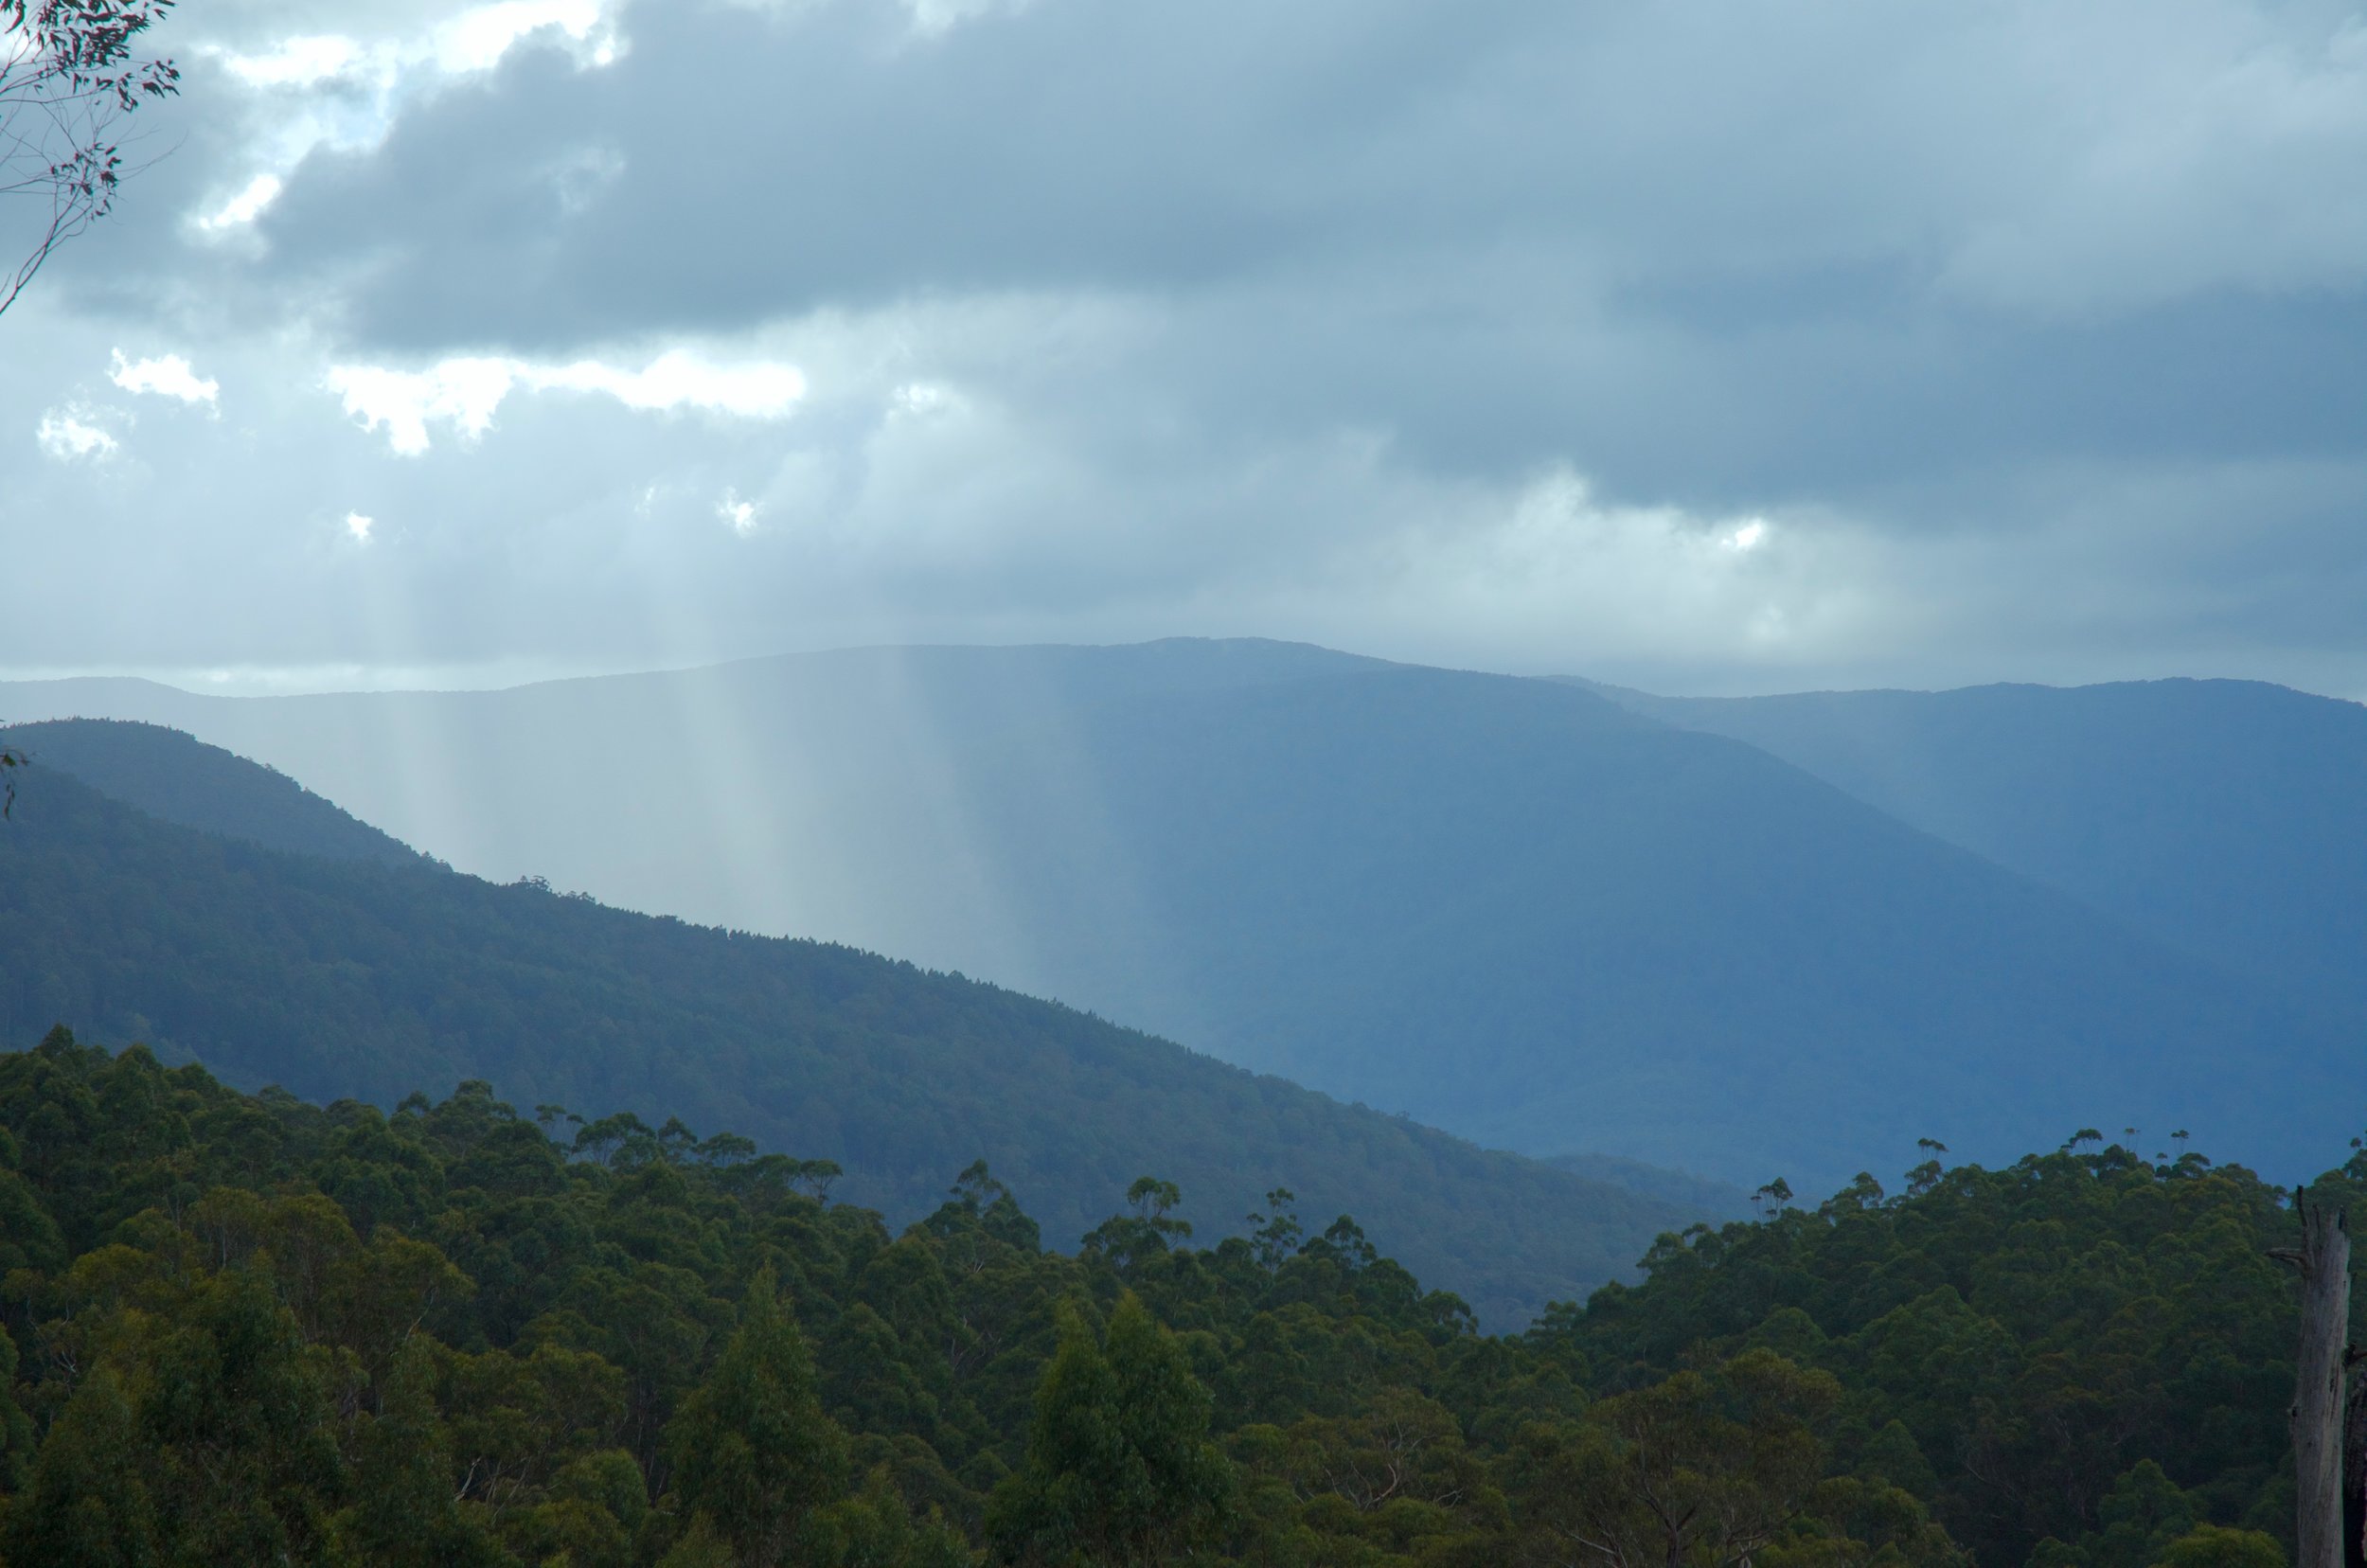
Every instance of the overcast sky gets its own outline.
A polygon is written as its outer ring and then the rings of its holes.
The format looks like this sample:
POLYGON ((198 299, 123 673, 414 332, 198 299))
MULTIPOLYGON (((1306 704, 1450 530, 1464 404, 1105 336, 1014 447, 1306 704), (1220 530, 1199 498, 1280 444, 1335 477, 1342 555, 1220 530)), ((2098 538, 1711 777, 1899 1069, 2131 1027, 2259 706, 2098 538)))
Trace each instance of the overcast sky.
POLYGON ((139 179, 0 322, 0 674, 131 670, 236 686, 466 684, 881 641, 1112 641, 1175 634, 1266 634, 1435 663, 1592 675, 1682 692, 2234 673, 2367 698, 2367 7, 2326 0, 187 0, 156 40, 185 65, 185 98, 137 116, 139 179))

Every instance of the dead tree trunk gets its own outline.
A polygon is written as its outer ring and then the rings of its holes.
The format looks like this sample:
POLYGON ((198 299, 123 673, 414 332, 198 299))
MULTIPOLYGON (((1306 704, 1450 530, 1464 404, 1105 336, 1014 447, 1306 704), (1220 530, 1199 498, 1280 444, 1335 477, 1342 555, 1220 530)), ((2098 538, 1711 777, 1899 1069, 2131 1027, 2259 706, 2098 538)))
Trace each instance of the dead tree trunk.
POLYGON ((2346 1540, 2344 1439, 2348 1373, 2347 1342, 2350 1239, 2344 1212, 2308 1203, 2305 1191, 2297 1191, 2295 1208, 2302 1222, 2303 1239, 2300 1249, 2278 1249, 2274 1256, 2298 1267, 2301 1278, 2301 1332, 2295 1401, 2289 1413, 2297 1475, 2297 1568, 2343 1568, 2355 1546, 2346 1540))
MULTIPOLYGON (((2343 1541, 2345 1568, 2367 1568, 2367 1375, 2353 1379, 2348 1394, 2343 1432, 2343 1487, 2344 1494, 2343 1541)), ((2355 1364, 2367 1357, 2367 1352, 2356 1347, 2348 1352, 2347 1364, 2355 1364)))

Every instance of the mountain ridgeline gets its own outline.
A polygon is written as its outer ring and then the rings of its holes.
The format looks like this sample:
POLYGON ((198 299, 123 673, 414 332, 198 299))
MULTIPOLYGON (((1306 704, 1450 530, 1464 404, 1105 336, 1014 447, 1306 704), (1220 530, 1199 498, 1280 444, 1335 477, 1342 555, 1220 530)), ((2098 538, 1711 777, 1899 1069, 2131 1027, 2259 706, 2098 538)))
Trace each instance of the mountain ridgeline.
POLYGON ((1081 1235, 1146 1170, 1182 1185, 1188 1217, 1219 1237, 1285 1187, 1314 1216, 1388 1212, 1375 1237, 1500 1327, 1627 1272, 1653 1238, 1705 1210, 1505 1154, 1230 1066, 1068 1008, 839 946, 761 937, 616 910, 532 884, 494 885, 416 858, 391 864, 371 838, 346 833, 343 859, 284 852, 250 841, 304 842, 326 821, 282 779, 153 727, 86 725, 0 732, 33 756, 0 850, 0 1036, 27 1042, 64 1020, 97 1039, 145 1042, 169 1060, 197 1060, 237 1084, 392 1105, 420 1084, 488 1078, 521 1104, 561 1104, 583 1115, 638 1107, 844 1167, 844 1194, 903 1221, 931 1210, 955 1170, 983 1156, 1059 1240, 1081 1235), (208 782, 174 809, 244 839, 162 821, 104 795, 44 759, 54 756, 112 779, 100 761, 137 757, 136 781, 189 764, 208 782), (266 805, 305 812, 289 828, 272 826, 266 805))
POLYGON ((2147 749, 2127 726, 2093 725, 2082 773, 2012 725, 1931 767, 1976 781, 1995 821, 2048 818, 2039 855, 1791 747, 1709 734, 1567 685, 1406 667, 1286 644, 1175 642, 1122 649, 880 649, 484 692, 224 701, 124 682, 0 688, 0 713, 110 712, 162 720, 284 769, 429 852, 499 881, 531 873, 614 902, 746 930, 826 936, 1066 1001, 1225 1059, 1509 1149, 1633 1158, 1751 1187, 1779 1174, 1809 1192, 1910 1161, 1917 1136, 1996 1160, 2086 1126, 2190 1131, 2286 1176, 2287 1153, 2346 1136, 2360 1106, 2345 1095, 2263 1095, 2262 1083, 2347 1082, 2367 1014, 2343 1011, 2333 980, 2298 988, 2285 974, 2358 974, 2358 844, 2326 762, 2358 709, 2249 686, 2195 714, 2183 750, 2147 749), (2250 768, 2256 802, 2289 787, 2305 808, 2213 838, 2216 784, 2250 768), (2232 762, 2214 750, 2267 725, 2286 738, 2232 762), (2271 911, 2289 882, 2326 923, 2271 911), (2124 797, 2096 781, 2145 774, 2124 797), (2234 958, 2287 951, 2283 970, 2234 958), (2032 757, 1982 767, 1981 749, 2032 757), (2162 888, 2203 889, 2173 910, 2162 888))

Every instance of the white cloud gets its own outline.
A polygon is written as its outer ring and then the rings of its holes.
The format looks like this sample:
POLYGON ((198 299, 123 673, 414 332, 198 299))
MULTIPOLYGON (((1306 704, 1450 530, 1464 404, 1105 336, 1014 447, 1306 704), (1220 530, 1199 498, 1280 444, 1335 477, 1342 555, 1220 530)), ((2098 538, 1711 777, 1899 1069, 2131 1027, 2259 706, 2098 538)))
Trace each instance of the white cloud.
POLYGON ((928 37, 939 36, 964 24, 1001 14, 1016 13, 1028 8, 1029 0, 903 0, 916 33, 928 37))
POLYGON ((376 521, 373 517, 355 511, 349 511, 344 520, 346 528, 350 538, 357 543, 365 544, 369 543, 376 521))
POLYGON ((1874 602, 1887 597, 1873 563, 1843 545, 1849 531, 1837 525, 1780 532, 1764 517, 1708 517, 1681 507, 1620 504, 1605 500, 1575 471, 1559 467, 1508 496, 1490 492, 1405 528, 1394 558, 1377 558, 1379 578, 1364 586, 1368 606, 1383 604, 1400 631, 1426 629, 1425 641, 1459 637, 1495 644, 1494 656, 1518 661, 1524 650, 1557 648, 1569 658, 1597 661, 1610 657, 1713 658, 1746 664, 1796 661, 1824 655, 1869 633, 1874 602))
POLYGON ((519 380, 533 390, 560 389, 604 393, 639 411, 667 411, 686 407, 752 419, 776 419, 788 415, 807 392, 804 375, 792 365, 761 362, 729 365, 712 365, 682 350, 670 350, 636 372, 588 360, 559 366, 536 366, 513 361, 519 380))
POLYGON ((129 362, 119 349, 113 352, 110 378, 115 384, 128 392, 168 397, 190 403, 217 404, 220 388, 217 379, 197 377, 186 357, 170 354, 129 362))
POLYGON ((771 419, 787 417, 806 394, 805 377, 794 366, 766 361, 717 365, 682 350, 670 350, 636 371, 589 359, 549 365, 511 358, 454 357, 418 372, 359 365, 335 365, 328 372, 328 387, 341 396, 347 412, 374 433, 383 424, 395 453, 415 456, 429 450, 431 423, 449 423, 465 444, 483 437, 500 405, 515 391, 592 393, 607 396, 638 412, 671 412, 687 409, 745 419, 771 419))
POLYGON ((347 74, 365 62, 365 52, 354 39, 335 34, 290 37, 266 52, 251 55, 222 54, 223 65, 245 85, 255 88, 310 88, 347 74))
POLYGON ((760 508, 757 504, 742 498, 736 490, 727 490, 717 508, 717 513, 739 537, 747 538, 755 532, 760 508))
POLYGON ((959 396, 949 387, 930 383, 911 383, 897 387, 891 396, 891 409, 897 413, 914 416, 924 416, 956 410, 960 405, 959 396))
MULTIPOLYGON (((360 82, 384 88, 405 72, 425 68, 448 76, 477 75, 495 69, 520 43, 549 29, 576 46, 587 64, 610 64, 621 50, 608 0, 494 0, 490 3, 454 8, 445 16, 414 20, 409 28, 365 39, 349 33, 295 33, 278 39, 260 48, 243 51, 217 45, 202 47, 243 85, 253 89, 302 92, 329 85, 360 82)), ((369 13, 359 9, 347 15, 366 23, 369 13)))
POLYGON ((59 462, 88 461, 100 463, 118 452, 121 442, 101 423, 111 412, 78 404, 46 412, 36 429, 36 439, 46 455, 59 462))
POLYGON ((419 373, 365 365, 332 365, 326 378, 329 388, 341 396, 345 411, 371 433, 385 425, 393 451, 403 455, 420 455, 430 448, 429 422, 433 420, 453 424, 465 443, 477 439, 489 428, 493 415, 516 380, 508 361, 454 357, 419 373))
POLYGON ((489 71, 520 42, 543 29, 556 29, 572 43, 587 47, 590 64, 612 63, 622 45, 608 23, 609 7, 600 0, 500 0, 465 10, 435 29, 429 46, 437 68, 454 75, 489 71))
POLYGON ((277 175, 266 172, 257 174, 243 187, 210 212, 197 217, 195 225, 205 234, 219 234, 253 223, 282 193, 285 182, 277 175))

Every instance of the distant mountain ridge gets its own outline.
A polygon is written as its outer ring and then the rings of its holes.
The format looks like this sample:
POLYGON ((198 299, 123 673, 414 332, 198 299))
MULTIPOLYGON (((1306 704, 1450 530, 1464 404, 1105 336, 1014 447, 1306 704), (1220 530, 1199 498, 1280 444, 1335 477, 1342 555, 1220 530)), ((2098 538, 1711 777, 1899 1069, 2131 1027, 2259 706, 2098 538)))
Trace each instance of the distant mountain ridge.
POLYGON ((2006 684, 1937 692, 1863 691, 1739 699, 1672 699, 1602 688, 1628 708, 1672 723, 1749 742, 1907 822, 2088 902, 2209 963, 2251 976, 2300 1005, 2367 1027, 2367 706, 2254 682, 2178 679, 2063 688, 2006 684))
MULTIPOLYGON (((957 1171, 983 1156, 1064 1246, 1122 1205, 1126 1185, 1144 1173, 1176 1181, 1204 1235, 1226 1234, 1276 1185, 1293 1188, 1308 1217, 1355 1213, 1433 1286, 1460 1292, 1492 1327, 1519 1327, 1546 1304, 1627 1274, 1654 1237, 1702 1211, 1470 1144, 1237 1069, 1060 1007, 838 946, 751 936, 615 910, 529 885, 498 886, 426 864, 291 854, 156 820, 37 761, 0 836, 0 1039, 22 1049, 61 1021, 98 1040, 147 1042, 170 1060, 196 1059, 233 1082, 390 1103, 417 1088, 484 1078, 523 1105, 556 1101, 593 1116, 622 1107, 845 1167, 841 1195, 907 1221, 934 1207, 957 1171)), ((182 737, 129 726, 108 742, 155 747, 151 767, 178 765, 193 755, 182 737)), ((259 802, 290 806, 285 781, 239 761, 259 802)))
MULTIPOLYGON (((1259 1069, 1537 1155, 1583 1150, 1694 1170, 1747 1188, 1780 1174, 1805 1193, 1917 1163, 1916 1137, 1939 1137, 1965 1158, 2004 1158, 2087 1127, 2189 1128, 2212 1148, 2262 1162, 2355 1131, 2362 1110, 2336 1094, 2295 1105, 2265 1082, 2340 1080, 2357 1050, 2340 1022, 2074 894, 1931 832, 1763 749, 1551 683, 1401 666, 1287 645, 1177 642, 1122 649, 881 649, 474 693, 228 700, 116 688, 111 696, 302 777, 415 845, 500 881, 533 872, 615 902, 750 930, 822 935, 1068 1001, 1259 1069)), ((0 687, 0 714, 67 697, 0 687)))

